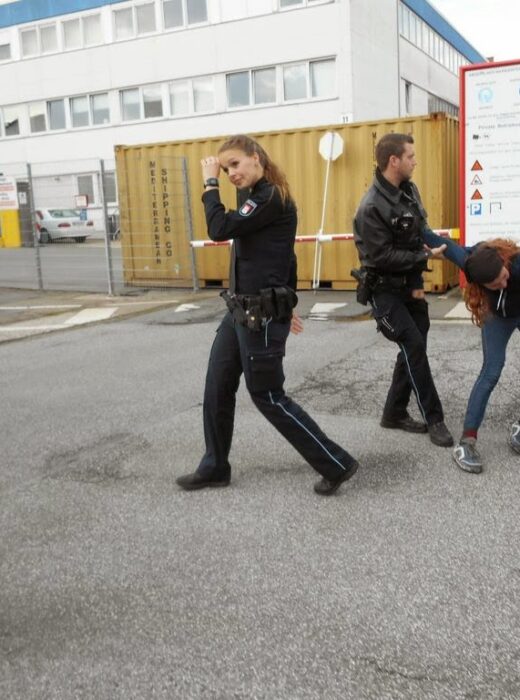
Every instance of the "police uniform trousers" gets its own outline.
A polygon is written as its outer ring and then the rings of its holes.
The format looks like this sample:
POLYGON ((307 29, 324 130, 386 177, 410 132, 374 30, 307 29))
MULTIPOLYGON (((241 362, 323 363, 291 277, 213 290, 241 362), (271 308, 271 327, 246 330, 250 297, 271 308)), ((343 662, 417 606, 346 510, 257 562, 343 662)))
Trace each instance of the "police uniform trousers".
POLYGON ((400 349, 394 369, 392 381, 383 412, 383 417, 390 420, 404 418, 407 414, 407 407, 413 390, 424 422, 430 425, 443 420, 443 409, 432 376, 427 355, 427 336, 430 325, 427 302, 423 299, 412 298, 410 289, 405 288, 399 291, 374 291, 372 303, 373 314, 379 330, 388 339, 396 343, 400 349))
MULTIPOLYGON (((255 405, 265 417, 293 446, 314 469, 327 479, 335 479, 355 461, 351 455, 327 437, 319 427, 302 408, 286 395, 283 388, 284 381, 283 360, 290 324, 269 320, 262 331, 252 331, 235 321, 231 313, 227 313, 219 327, 211 350, 205 386, 203 413, 206 450, 197 471, 206 478, 224 480, 230 477, 231 468, 228 458, 232 441, 236 396, 241 375, 244 374, 247 388, 255 405)), ((258 451, 259 459, 262 459, 261 431, 251 437, 251 443, 258 451)))

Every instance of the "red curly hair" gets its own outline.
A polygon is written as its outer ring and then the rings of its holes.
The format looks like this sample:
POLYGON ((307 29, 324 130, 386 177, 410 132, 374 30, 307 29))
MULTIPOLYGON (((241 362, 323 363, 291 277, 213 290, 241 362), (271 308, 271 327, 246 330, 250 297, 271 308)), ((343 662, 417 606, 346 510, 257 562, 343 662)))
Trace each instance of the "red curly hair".
MULTIPOLYGON (((489 299, 485 287, 477 283, 468 283, 464 292, 464 298, 466 306, 471 313, 473 323, 480 327, 482 326, 490 312, 489 299)), ((510 271, 512 258, 519 254, 519 248, 514 240, 497 238, 492 240, 486 241, 485 245, 495 248, 502 259, 505 267, 510 271)))

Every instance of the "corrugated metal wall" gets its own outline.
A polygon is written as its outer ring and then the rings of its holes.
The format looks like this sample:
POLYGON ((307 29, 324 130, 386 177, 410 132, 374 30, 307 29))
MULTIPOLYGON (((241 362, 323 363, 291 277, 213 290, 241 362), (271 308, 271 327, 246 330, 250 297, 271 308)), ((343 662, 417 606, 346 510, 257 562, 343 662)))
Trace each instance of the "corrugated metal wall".
MULTIPOLYGON (((454 228, 458 226, 458 120, 443 114, 335 126, 252 134, 286 173, 299 211, 299 235, 315 234, 320 227, 326 164, 319 154, 319 140, 328 131, 336 131, 344 140, 344 154, 331 164, 327 212, 324 224, 324 233, 352 232, 352 219, 362 196, 371 183, 375 169, 374 148, 379 138, 390 131, 410 133, 414 136, 418 163, 414 179, 420 190, 432 228, 454 228)), ((220 138, 135 146, 118 146, 116 150, 118 183, 138 182, 140 178, 149 181, 147 152, 157 159, 186 158, 188 179, 191 193, 194 239, 202 239, 207 237, 202 205, 200 199, 203 190, 200 161, 206 155, 215 154, 225 137, 220 138)), ((342 289, 355 287, 349 271, 358 263, 353 242, 331 242, 323 245, 321 278, 323 286, 342 289)), ((229 252, 226 248, 208 248, 196 250, 196 269, 201 285, 227 283, 229 252)), ((312 279, 314 256, 314 245, 299 243, 297 248, 300 288, 309 287, 312 279)), ((434 262, 436 282, 426 278, 426 288, 441 289, 458 281, 455 268, 446 264, 434 262)), ((230 209, 236 202, 235 190, 224 176, 221 180, 222 199, 230 209)), ((134 208, 130 192, 120 190, 121 217, 132 230, 131 216, 125 215, 125 207, 134 208)), ((173 253, 186 259, 186 249, 178 239, 173 253)), ((140 236, 153 238, 152 220, 148 232, 140 220, 140 236)), ((145 185, 135 188, 135 193, 147 190, 145 185)), ((184 282, 191 285, 191 277, 187 276, 184 282)), ((177 274, 175 284, 183 280, 177 274)), ((167 285, 166 275, 160 275, 167 285)))

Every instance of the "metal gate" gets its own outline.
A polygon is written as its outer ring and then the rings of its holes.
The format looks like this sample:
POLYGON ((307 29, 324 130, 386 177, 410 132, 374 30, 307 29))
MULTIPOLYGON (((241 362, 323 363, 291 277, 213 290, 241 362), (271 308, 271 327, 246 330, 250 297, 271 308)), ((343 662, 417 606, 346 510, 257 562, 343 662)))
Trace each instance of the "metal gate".
POLYGON ((34 164, 24 163, 0 164, 0 173, 15 180, 18 194, 19 209, 0 217, 4 235, 0 235, 0 287, 79 291, 119 294, 136 287, 170 287, 174 283, 198 288, 189 241, 192 237, 190 203, 185 158, 167 158, 158 165, 160 181, 136 189, 131 182, 118 183, 114 160, 58 161, 34 164), (7 235, 6 227, 17 228, 7 235))

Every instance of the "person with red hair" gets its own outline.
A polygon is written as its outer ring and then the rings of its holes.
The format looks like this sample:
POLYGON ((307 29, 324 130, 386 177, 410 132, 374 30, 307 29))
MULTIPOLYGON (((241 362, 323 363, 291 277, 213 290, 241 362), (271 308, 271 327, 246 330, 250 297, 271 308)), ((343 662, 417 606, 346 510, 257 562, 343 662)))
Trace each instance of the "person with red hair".
MULTIPOLYGON (((444 256, 456 264, 464 271, 468 283, 464 292, 465 303, 472 316, 473 323, 481 328, 483 355, 482 368, 470 394, 466 411, 462 435, 453 452, 454 461, 463 470, 474 473, 482 472, 483 462, 477 446, 477 434, 484 417, 489 398, 499 379, 505 363, 507 346, 514 331, 520 329, 520 249, 514 240, 499 238, 483 242, 469 248, 462 247, 429 231, 424 231, 424 238, 427 246, 434 249, 445 243, 444 256)), ((509 434, 509 446, 520 455, 520 418, 512 423, 509 434)))

